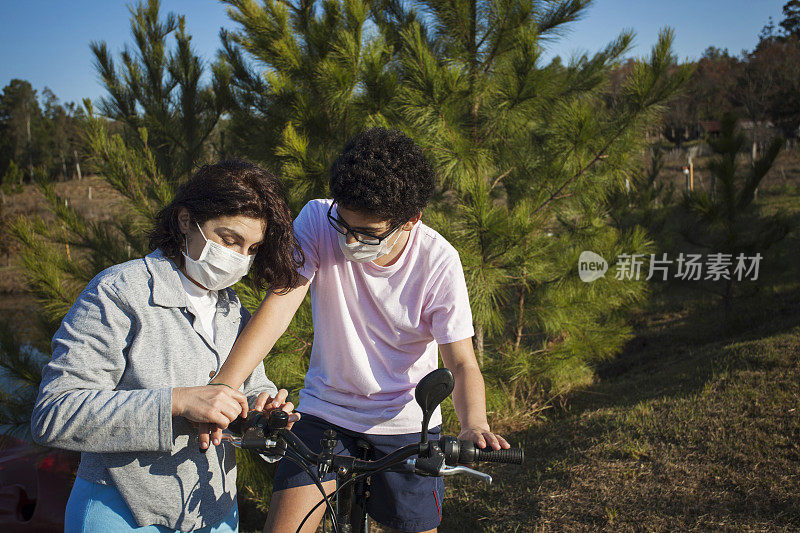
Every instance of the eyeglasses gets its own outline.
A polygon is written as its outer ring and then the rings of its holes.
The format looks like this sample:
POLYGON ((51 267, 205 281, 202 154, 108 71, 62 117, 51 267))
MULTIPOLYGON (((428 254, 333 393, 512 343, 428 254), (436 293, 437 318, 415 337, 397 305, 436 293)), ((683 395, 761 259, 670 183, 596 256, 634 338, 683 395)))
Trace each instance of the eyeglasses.
POLYGON ((364 244, 373 245, 379 244, 384 240, 393 234, 396 229, 397 229, 404 224, 402 222, 380 236, 360 231, 356 231, 351 228, 342 220, 338 216, 334 217, 332 214, 333 202, 328 210, 327 215, 329 221, 336 231, 345 236, 349 233, 351 235, 359 242, 364 244))

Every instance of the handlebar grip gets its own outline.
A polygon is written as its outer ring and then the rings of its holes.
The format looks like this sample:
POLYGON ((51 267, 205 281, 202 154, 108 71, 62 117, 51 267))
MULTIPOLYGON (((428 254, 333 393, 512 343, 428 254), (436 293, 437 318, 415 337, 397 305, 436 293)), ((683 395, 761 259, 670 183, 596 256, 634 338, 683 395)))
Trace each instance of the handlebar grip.
POLYGON ((524 450, 521 448, 515 448, 496 450, 479 448, 471 441, 462 441, 458 442, 458 463, 463 464, 470 464, 477 461, 502 463, 509 464, 523 464, 524 460, 524 450))
POLYGON ((475 447, 475 461, 493 462, 511 464, 523 464, 524 460, 524 450, 521 448, 515 448, 496 450, 486 449, 482 449, 475 447))
POLYGON ((273 410, 267 418, 263 412, 251 410, 246 419, 239 417, 228 425, 228 431, 236 435, 243 435, 250 427, 261 427, 266 433, 285 428, 288 424, 288 414, 281 410, 273 410))
POLYGON ((227 429, 231 433, 235 435, 242 435, 249 426, 250 422, 249 418, 245 419, 241 417, 237 417, 234 421, 230 422, 227 429))
POLYGON ((266 427, 269 432, 274 431, 279 429, 283 429, 287 427, 289 419, 289 415, 284 410, 277 409, 270 412, 267 422, 266 427))
POLYGON ((265 426, 266 424, 265 418, 262 412, 251 410, 248 414, 247 418, 238 417, 228 425, 228 431, 236 435, 242 435, 250 428, 256 426, 265 426))

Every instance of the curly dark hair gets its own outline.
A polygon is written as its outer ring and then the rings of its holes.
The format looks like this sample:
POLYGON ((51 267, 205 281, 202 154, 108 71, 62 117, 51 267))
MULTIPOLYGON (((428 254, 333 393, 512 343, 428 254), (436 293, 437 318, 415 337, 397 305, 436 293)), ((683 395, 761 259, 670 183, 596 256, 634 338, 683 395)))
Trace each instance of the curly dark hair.
POLYGON ((298 271, 305 259, 293 231, 292 218, 281 182, 270 172, 254 164, 239 160, 227 160, 211 165, 204 165, 187 181, 179 187, 172 202, 161 210, 157 216, 156 224, 150 235, 150 245, 152 249, 160 248, 164 254, 179 266, 183 265, 184 236, 179 227, 178 212, 183 207, 187 209, 193 221, 201 224, 216 217, 242 215, 263 220, 266 226, 264 238, 256 253, 254 264, 249 276, 256 288, 284 292, 295 286, 299 280, 298 271))
POLYGON ((422 211, 431 198, 434 188, 434 171, 421 149, 415 142, 400 131, 382 128, 372 128, 363 131, 348 142, 343 151, 331 165, 330 188, 334 200, 345 208, 372 214, 395 225, 407 221, 422 211))

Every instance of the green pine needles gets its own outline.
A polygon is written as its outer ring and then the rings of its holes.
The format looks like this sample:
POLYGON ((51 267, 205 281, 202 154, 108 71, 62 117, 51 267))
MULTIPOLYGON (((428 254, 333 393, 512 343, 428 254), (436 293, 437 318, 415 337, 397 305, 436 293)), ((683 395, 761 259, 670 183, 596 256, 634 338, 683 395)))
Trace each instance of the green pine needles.
MULTIPOLYGON (((597 54, 546 60, 547 46, 586 11, 588 0, 453 0, 449 1, 353 0, 227 0, 229 15, 239 28, 221 32, 221 50, 209 83, 202 83, 202 61, 193 54, 181 17, 159 15, 159 2, 151 0, 131 8, 134 47, 123 52, 119 69, 104 44, 91 45, 108 94, 99 107, 102 119, 88 106, 87 132, 94 170, 122 195, 123 207, 112 223, 98 224, 84 219, 44 184, 41 188, 58 223, 22 218, 11 227, 25 249, 23 260, 32 290, 42 303, 49 335, 87 282, 103 268, 148 253, 146 235, 157 210, 170 200, 175 186, 199 164, 222 154, 243 156, 270 168, 287 181, 295 214, 310 199, 328 196, 328 169, 346 141, 365 127, 380 126, 402 129, 422 146, 440 178, 434 200, 422 217, 459 250, 466 274, 476 329, 475 349, 487 380, 489 407, 496 415, 533 410, 571 388, 593 380, 593 365, 616 354, 631 334, 625 313, 646 295, 645 281, 618 279, 612 273, 588 284, 577 276, 578 255, 588 249, 612 262, 620 254, 648 253, 653 248, 641 226, 615 227, 609 214, 611 199, 640 168, 646 129, 658 126, 665 104, 674 97, 691 72, 672 55, 673 32, 664 30, 647 58, 637 60, 613 89, 608 77, 630 49, 633 35, 626 31, 597 54), (110 135, 106 117, 121 125, 120 134, 110 135)), ((314 334, 307 303, 266 360, 269 378, 294 392, 301 387, 314 334)), ((236 289, 252 311, 264 297, 241 283, 236 289)), ((8 358, 14 343, 2 342, 4 360, 8 358)))
MULTIPOLYGON (((708 191, 697 190, 685 193, 683 204, 690 215, 680 232, 689 243, 714 253, 727 255, 731 263, 736 264, 738 254, 750 257, 767 249, 788 235, 797 224, 782 211, 771 215, 762 214, 754 202, 759 185, 770 169, 784 145, 784 140, 778 136, 772 139, 762 157, 742 165, 747 145, 746 137, 737 124, 737 117, 729 112, 721 119, 721 131, 719 137, 707 139, 714 156, 710 164, 711 183, 708 191)), ((712 291, 720 295, 723 303, 726 323, 730 324, 730 314, 735 296, 736 278, 732 275, 727 278, 711 282, 712 291)))
POLYGON ((649 58, 636 61, 618 88, 611 90, 608 76, 629 49, 634 35, 626 31, 597 54, 574 57, 568 64, 543 59, 547 45, 585 12, 588 1, 375 1, 228 1, 230 14, 241 30, 223 34, 223 52, 228 64, 232 127, 246 153, 289 179, 295 209, 313 198, 327 196, 327 169, 348 138, 364 127, 380 125, 403 129, 425 149, 441 180, 436 198, 423 217, 458 248, 465 268, 476 328, 476 351, 490 384, 493 409, 507 409, 523 397, 541 400, 592 378, 592 363, 615 355, 630 334, 624 311, 645 295, 644 283, 607 277, 587 285, 577 278, 577 256, 588 249, 611 259, 620 253, 644 253, 650 250, 647 236, 637 228, 619 231, 608 222, 608 199, 638 169, 646 131, 658 123, 664 107, 690 75, 690 68, 678 65, 671 51, 672 31, 663 31, 649 58))

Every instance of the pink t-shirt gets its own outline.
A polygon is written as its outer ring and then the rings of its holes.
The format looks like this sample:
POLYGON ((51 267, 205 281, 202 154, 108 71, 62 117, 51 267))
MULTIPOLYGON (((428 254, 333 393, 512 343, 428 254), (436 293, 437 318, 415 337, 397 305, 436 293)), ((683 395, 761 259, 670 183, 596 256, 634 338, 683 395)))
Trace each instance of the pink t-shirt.
MULTIPOLYGON (((294 222, 294 230, 305 254, 305 264, 300 273, 312 282, 310 289, 314 327, 314 340, 304 389, 300 393, 299 411, 321 417, 332 423, 360 433, 383 434, 420 432, 422 413, 414 398, 414 388, 420 379, 438 366, 437 345, 450 343, 472 337, 474 333, 466 284, 458 253, 440 234, 420 222, 415 225, 401 255, 393 265, 382 267, 371 262, 359 263, 346 260, 339 247, 338 234, 328 221, 327 212, 332 200, 313 200, 304 207, 294 222)), ((431 421, 431 427, 441 423, 441 413, 438 408, 431 421)))

